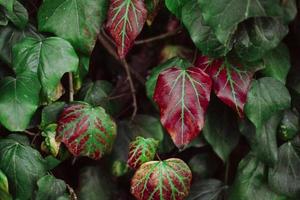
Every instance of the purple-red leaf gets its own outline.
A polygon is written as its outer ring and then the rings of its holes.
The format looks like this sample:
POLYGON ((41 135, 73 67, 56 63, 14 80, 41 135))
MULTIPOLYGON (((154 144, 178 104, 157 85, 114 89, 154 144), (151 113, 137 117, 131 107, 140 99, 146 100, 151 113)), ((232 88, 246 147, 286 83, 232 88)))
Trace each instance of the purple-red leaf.
POLYGON ((189 143, 200 133, 204 125, 204 116, 210 100, 210 95, 212 82, 209 76, 199 68, 195 67, 192 67, 184 69, 175 67, 162 71, 158 78, 153 99, 158 105, 160 109, 161 121, 164 126, 167 130, 176 146, 180 148, 183 147, 189 143))
POLYGON ((118 54, 121 59, 125 58, 126 55, 132 46, 134 41, 141 31, 147 18, 147 11, 145 7, 144 0, 111 0, 109 9, 108 14, 107 29, 110 34, 115 42, 118 50, 118 54))
POLYGON ((133 169, 137 169, 139 167, 144 163, 152 160, 155 156, 156 152, 159 142, 156 140, 152 138, 146 138, 140 137, 138 136, 134 141, 129 144, 129 152, 127 164, 133 169))
POLYGON ((215 60, 211 61, 208 57, 202 56, 198 58, 196 65, 202 69, 210 75, 213 81, 213 85, 214 91, 218 98, 227 105, 236 111, 238 115, 242 118, 244 117, 244 106, 247 100, 247 96, 254 73, 251 71, 246 71, 241 68, 241 66, 234 66, 221 60, 215 60))
POLYGON ((103 108, 99 107, 93 107, 86 103, 76 102, 65 108, 60 116, 58 123, 57 132, 57 140, 63 142, 74 156, 87 156, 94 159, 99 159, 106 153, 110 152, 116 135, 116 127, 115 123, 111 120, 110 116, 106 114, 103 108))
POLYGON ((186 198, 189 193, 191 183, 192 175, 191 171, 188 166, 183 160, 173 158, 163 161, 151 161, 144 164, 137 170, 131 182, 131 193, 135 196, 137 200, 182 200, 186 198))

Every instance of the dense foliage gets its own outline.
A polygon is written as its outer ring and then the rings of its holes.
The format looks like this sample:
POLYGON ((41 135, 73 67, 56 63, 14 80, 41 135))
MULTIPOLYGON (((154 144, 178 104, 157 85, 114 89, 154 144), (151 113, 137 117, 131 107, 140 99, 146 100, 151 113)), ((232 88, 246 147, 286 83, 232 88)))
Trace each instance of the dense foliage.
POLYGON ((67 199, 98 200, 253 200, 300 200, 300 127, 299 123, 300 101, 300 18, 297 14, 300 2, 292 0, 0 0, 0 200, 63 200, 67 199))

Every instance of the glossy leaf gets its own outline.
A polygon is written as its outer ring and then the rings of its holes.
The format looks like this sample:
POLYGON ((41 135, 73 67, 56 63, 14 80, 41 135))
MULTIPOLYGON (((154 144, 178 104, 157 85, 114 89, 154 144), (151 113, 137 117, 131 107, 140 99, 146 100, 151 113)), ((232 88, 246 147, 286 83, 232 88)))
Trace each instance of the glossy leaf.
POLYGON ((267 78, 262 78, 258 80, 253 81, 251 88, 248 94, 247 104, 245 106, 245 112, 247 116, 254 125, 258 128, 260 127, 274 114, 290 107, 291 98, 289 93, 286 87, 280 82, 270 77, 265 77, 267 78))
POLYGON ((284 84, 286 83, 286 79, 289 71, 291 67, 289 50, 286 46, 285 44, 281 43, 276 48, 271 51, 267 52, 263 58, 264 66, 264 70, 263 68, 262 73, 266 76, 268 76, 280 81, 284 84))
POLYGON ((98 33, 102 24, 106 18, 106 14, 108 1, 106 0, 95 0, 91 1, 81 0, 45 0, 39 9, 38 18, 38 23, 40 31, 55 33, 54 34, 67 40, 74 46, 74 48, 84 53, 91 53, 94 47, 98 33))
MULTIPOLYGON (((205 55, 216 57, 224 56, 227 52, 227 51, 226 47, 221 44, 217 39, 212 29, 204 23, 201 10, 199 5, 196 0, 188 0, 184 5, 182 9, 182 15, 181 19, 183 23, 187 29, 189 33, 191 38, 198 49, 205 55)), ((173 2, 175 0, 170 0, 170 2, 172 1, 173 2)))
POLYGON ((242 117, 244 116, 244 106, 247 100, 247 96, 254 73, 250 71, 246 71, 240 66, 234 66, 227 62, 223 62, 222 60, 218 60, 210 61, 206 56, 200 56, 197 61, 196 67, 197 66, 205 70, 212 78, 214 91, 218 98, 227 105, 236 111, 239 116, 242 117))
POLYGON ((13 63, 14 68, 17 74, 29 70, 34 73, 38 73, 39 79, 41 83, 43 92, 49 101, 53 101, 58 100, 55 93, 58 86, 63 75, 67 72, 76 71, 78 66, 78 58, 76 53, 70 43, 60 38, 56 37, 52 37, 40 40, 31 38, 27 38, 13 47, 13 54, 14 58, 13 63))
POLYGON ((213 149, 220 158, 225 162, 227 161, 232 150, 235 148, 239 141, 240 135, 236 122, 237 120, 227 108, 223 108, 216 104, 211 104, 207 112, 205 123, 203 130, 203 134, 207 142, 211 145, 213 149))
POLYGON ((243 23, 239 26, 239 30, 237 34, 237 41, 235 47, 235 51, 240 58, 246 61, 251 62, 257 61, 263 57, 265 53, 277 47, 281 40, 287 35, 288 31, 288 27, 282 24, 281 20, 270 18, 254 18, 243 23))
POLYGON ((29 19, 28 13, 26 9, 19 1, 15 1, 13 8, 13 11, 11 11, 7 10, 5 13, 7 18, 16 26, 21 29, 25 28, 28 22, 28 17, 29 19))
POLYGON ((159 142, 156 140, 152 138, 148 138, 138 137, 136 139, 129 144, 129 153, 127 163, 132 169, 136 169, 146 162, 151 161, 154 159, 159 142))
POLYGON ((300 195, 300 154, 299 150, 300 144, 298 137, 294 142, 289 142, 282 145, 279 150, 279 159, 274 168, 269 169, 268 179, 271 187, 276 191, 289 197, 297 199, 300 195))
POLYGON ((1 27, 0 25, 0 56, 1 60, 8 64, 12 64, 12 49, 15 44, 19 42, 26 37, 30 37, 38 39, 42 39, 42 35, 38 34, 35 27, 29 24, 27 27, 21 30, 17 28, 11 24, 6 25, 8 26, 1 27))
POLYGON ((160 109, 161 119, 162 124, 166 128, 174 143, 179 149, 190 143, 194 139, 195 139, 204 126, 204 116, 209 102, 212 83, 210 77, 199 68, 194 67, 186 68, 179 68, 182 66, 175 66, 160 73, 157 82, 154 95, 154 100, 160 109))
POLYGON ((39 105, 39 100, 40 84, 35 74, 30 72, 25 72, 15 77, 6 77, 0 81, 0 110, 3 110, 0 113, 0 121, 2 125, 6 128, 11 131, 22 131, 26 129, 29 124, 31 119, 39 105))
POLYGON ((179 17, 181 16, 181 11, 182 7, 186 4, 185 3, 189 1, 190 0, 165 0, 166 7, 176 16, 179 17))
POLYGON ((160 199, 169 200, 183 200, 189 193, 192 176, 191 172, 189 168, 181 159, 172 158, 164 161, 151 161, 144 164, 137 170, 134 176, 131 181, 131 192, 137 200, 156 200, 160 199))
POLYGON ((0 0, 0 5, 7 9, 8 10, 12 12, 13 10, 14 2, 15 4, 16 0, 0 0))
POLYGON ((38 189, 36 193, 36 195, 35 200, 56 200, 60 197, 68 194, 66 192, 67 187, 64 181, 56 178, 50 175, 46 175, 39 179, 37 183, 38 189))
POLYGON ((286 198, 272 191, 268 186, 266 181, 266 177, 264 173, 264 165, 256 159, 253 155, 249 154, 239 163, 238 170, 237 174, 229 194, 229 200, 235 200, 240 199, 244 200, 263 199, 268 200, 266 199, 279 200, 285 200, 286 198))
POLYGON ((147 18, 147 11, 143 0, 112 0, 109 9, 108 13, 107 30, 115 42, 118 50, 118 54, 121 59, 125 58, 125 57, 132 46, 134 41, 141 31, 147 18))
POLYGON ((3 192, 9 193, 9 189, 8 180, 6 176, 2 171, 1 169, 0 172, 0 190, 3 192))
POLYGON ((60 116, 58 123, 57 134, 57 140, 63 142, 68 148, 71 153, 75 156, 87 156, 96 160, 101 158, 105 154, 111 151, 112 147, 116 134, 116 126, 110 117, 106 114, 104 109, 100 107, 93 107, 86 103, 77 102, 66 107, 60 116))
MULTIPOLYGON (((10 189, 15 199, 29 199, 33 194, 34 188, 35 190, 36 181, 46 173, 45 163, 42 157, 38 151, 27 145, 21 143, 15 140, 10 138, 0 139, 0 168, 6 175, 8 179, 10 185, 10 189)), ((26 137, 22 136, 23 140, 27 140, 26 137)))
POLYGON ((221 181, 214 179, 206 179, 202 180, 192 184, 190 194, 187 199, 188 200, 222 200, 224 195, 224 191, 227 187, 221 181))

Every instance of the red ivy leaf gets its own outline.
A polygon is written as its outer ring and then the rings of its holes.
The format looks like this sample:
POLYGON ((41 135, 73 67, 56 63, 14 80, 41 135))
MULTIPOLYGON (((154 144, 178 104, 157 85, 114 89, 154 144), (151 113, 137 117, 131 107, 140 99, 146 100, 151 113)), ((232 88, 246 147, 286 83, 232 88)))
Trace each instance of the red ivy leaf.
POLYGON ((180 148, 186 145, 198 135, 204 126, 204 116, 210 100, 210 95, 212 83, 210 77, 199 68, 193 67, 185 69, 181 69, 174 67, 166 70, 161 73, 158 78, 154 94, 154 100, 158 105, 160 109, 161 121, 164 126, 170 134, 175 145, 180 148))
POLYGON ((239 66, 233 67, 232 65, 225 63, 221 60, 216 60, 210 61, 208 57, 204 56, 200 56, 195 64, 202 69, 210 75, 213 81, 213 85, 214 91, 218 98, 227 105, 236 111, 238 115, 242 118, 244 117, 244 106, 247 100, 247 95, 250 88, 251 83, 254 73, 251 71, 245 71, 239 66))
POLYGON ((80 155, 87 156, 94 159, 100 159, 103 155, 111 150, 116 134, 116 127, 115 123, 111 120, 110 116, 106 114, 103 108, 99 107, 93 107, 86 103, 77 102, 72 104, 63 110, 58 122, 57 133, 57 140, 63 142, 74 156, 78 156, 80 155))
POLYGON ((191 183, 192 175, 191 171, 185 162, 179 159, 173 158, 163 161, 151 161, 144 164, 138 169, 132 179, 131 184, 131 193, 135 196, 137 200, 161 200, 159 199, 168 200, 183 200, 188 195, 190 188, 191 183))
POLYGON ((137 169, 139 167, 144 163, 152 160, 155 156, 156 152, 159 142, 156 140, 152 138, 146 138, 140 137, 138 136, 134 141, 129 144, 129 152, 127 164, 133 169, 137 169))
POLYGON ((111 0, 109 9, 108 14, 107 29, 110 34, 114 40, 117 46, 118 54, 121 59, 125 58, 126 55, 132 46, 134 41, 141 31, 145 22, 147 18, 147 11, 145 7, 144 0, 111 0))

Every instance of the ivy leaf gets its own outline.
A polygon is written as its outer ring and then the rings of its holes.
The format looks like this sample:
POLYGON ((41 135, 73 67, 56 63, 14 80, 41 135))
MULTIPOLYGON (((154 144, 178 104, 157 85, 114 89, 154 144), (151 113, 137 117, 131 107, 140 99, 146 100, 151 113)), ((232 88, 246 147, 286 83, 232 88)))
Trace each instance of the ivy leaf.
POLYGON ((42 148, 41 149, 47 153, 48 153, 54 156, 55 157, 58 155, 59 151, 60 143, 55 140, 57 125, 55 124, 51 124, 49 125, 43 129, 41 135, 45 138, 42 144, 41 145, 42 148))
POLYGON ((6 176, 2 171, 1 169, 0 171, 0 194, 1 200, 12 200, 12 198, 10 194, 9 193, 9 185, 8 180, 6 176))
MULTIPOLYGON (((30 199, 32 195, 35 188, 36 182, 39 178, 43 176, 46 172, 45 162, 39 152, 27 145, 20 143, 14 139, 6 138, 0 140, 0 169, 6 174, 11 187, 9 188, 15 199, 30 199)), ((23 138, 27 138, 24 135, 23 138)))
POLYGON ((59 116, 63 109, 65 105, 65 102, 61 102, 57 101, 59 102, 55 102, 44 107, 41 114, 41 123, 40 125, 43 130, 44 127, 45 129, 47 125, 53 124, 57 122, 59 116))
POLYGON ((78 58, 76 53, 70 43, 61 38, 55 37, 51 37, 44 39, 40 40, 32 38, 27 38, 22 41, 13 47, 13 54, 14 58, 13 63, 14 68, 17 74, 25 71, 30 70, 34 73, 38 73, 39 79, 41 83, 43 92, 46 96, 48 100, 53 101, 57 100, 55 93, 58 85, 59 85, 61 77, 67 72, 76 71, 78 66, 78 58))
POLYGON ((0 27, 3 26, 7 26, 8 24, 8 20, 5 14, 4 9, 5 8, 0 8, 0 27))
POLYGON ((148 14, 147 19, 147 23, 150 27, 151 26, 154 20, 157 15, 159 10, 161 7, 161 0, 145 0, 145 3, 147 8, 148 14))
POLYGON ((205 179, 207 180, 202 180, 192 184, 190 194, 187 199, 188 200, 222 200, 224 195, 224 191, 227 187, 221 181, 214 179, 205 179))
POLYGON ((246 71, 241 68, 243 67, 238 66, 234 66, 226 61, 218 60, 210 61, 208 57, 200 56, 197 60, 196 66, 200 67, 200 68, 205 70, 212 78, 214 91, 218 98, 224 103, 230 107, 235 110, 240 117, 244 117, 244 105, 246 104, 247 96, 254 73, 250 71, 246 71))
POLYGON ((258 80, 253 80, 251 88, 248 94, 248 98, 245 107, 245 112, 247 116, 254 125, 258 128, 260 127, 274 114, 290 107, 291 98, 289 93, 286 87, 280 82, 269 77, 265 77, 267 78, 262 78, 258 80))
POLYGON ((8 10, 5 12, 7 17, 12 23, 18 27, 18 28, 23 29, 25 28, 28 22, 28 13, 26 9, 19 1, 15 1, 13 8, 13 11, 10 11, 8 10))
POLYGON ((32 117, 38 107, 39 103, 39 99, 40 85, 35 73, 26 72, 14 77, 7 77, 1 80, 0 85, 0 108, 3 112, 0 112, 0 121, 2 125, 6 128, 11 131, 22 131, 26 129, 29 124, 32 117))
POLYGON ((153 97, 158 78, 160 73, 165 70, 172 67, 176 66, 189 67, 191 64, 186 60, 178 57, 174 57, 161 64, 153 69, 150 74, 146 83, 146 91, 147 95, 150 100, 153 100, 153 97))
POLYGON ((118 54, 121 59, 125 58, 126 55, 132 46, 134 41, 141 31, 145 22, 147 18, 147 12, 146 7, 143 0, 111 0, 111 1, 108 13, 107 29, 110 34, 115 42, 118 50, 118 54))
POLYGON ((237 36, 236 40, 237 40, 235 47, 235 51, 240 58, 246 61, 251 62, 257 61, 263 57, 265 53, 277 47, 280 42, 288 32, 288 27, 282 24, 280 20, 272 18, 252 18, 239 25, 239 31, 237 32, 237 36))
POLYGON ((35 27, 29 24, 28 26, 21 30, 10 24, 6 25, 8 26, 0 27, 0 56, 1 60, 8 64, 11 64, 12 60, 12 47, 26 37, 30 37, 39 39, 43 39, 41 35, 37 33, 37 31, 35 27))
POLYGON ((73 72, 73 86, 75 91, 77 92, 81 88, 84 81, 87 75, 88 75, 90 63, 90 57, 82 55, 79 55, 79 65, 77 70, 74 74, 73 72))
POLYGON ((191 172, 188 166, 181 159, 172 158, 164 161, 151 161, 144 164, 137 170, 131 181, 131 192, 137 200, 159 199, 172 200, 181 200, 185 199, 189 192, 192 176, 191 172))
POLYGON ((279 149, 279 159, 275 166, 269 169, 268 179, 271 187, 276 191, 289 197, 297 199, 300 195, 300 157, 299 153, 300 145, 299 138, 296 138, 295 141, 286 143, 282 145, 279 149))
POLYGON ((156 140, 152 138, 146 138, 140 137, 138 136, 134 141, 129 144, 129 153, 127 163, 132 169, 136 169, 142 165, 143 164, 154 159, 159 142, 156 140))
POLYGON ((166 7, 176 16, 179 17, 181 16, 181 11, 182 7, 190 0, 165 0, 166 7))
POLYGON ((285 141, 290 140, 291 140, 299 133, 300 125, 299 117, 299 113, 293 110, 286 110, 283 115, 278 132, 281 139, 285 141))
MULTIPOLYGON (((218 157, 213 153, 215 152, 208 152, 206 153, 199 153, 194 156, 189 160, 188 164, 191 169, 191 170, 193 173, 193 180, 204 179, 211 177, 215 174, 218 168, 219 165, 220 167, 220 162, 218 157)), ((191 189, 192 191, 193 189, 193 184, 191 189)))
MULTIPOLYGON (((182 15, 181 19, 183 23, 187 29, 189 33, 191 38, 198 49, 205 55, 207 55, 213 57, 217 57, 224 56, 227 52, 226 47, 221 44, 217 39, 212 29, 204 23, 202 15, 199 4, 198 5, 197 0, 191 0, 184 4, 184 5, 182 9, 182 15)), ((170 0, 170 2, 172 1, 173 2, 175 0, 170 0)))
POLYGON ((183 68, 180 66, 175 66, 160 73, 157 82, 154 95, 154 100, 160 108, 161 120, 162 123, 170 135, 175 145, 179 148, 181 148, 190 143, 201 131, 204 125, 204 116, 209 102, 212 83, 210 77, 199 68, 193 67, 187 68, 183 68))
POLYGON ((237 174, 229 194, 229 200, 234 200, 241 199, 246 200, 259 199, 282 200, 286 199, 286 198, 277 194, 270 189, 267 184, 264 172, 264 165, 260 162, 252 155, 248 154, 239 164, 237 174))
POLYGON ((50 32, 69 41, 73 45, 75 49, 79 50, 84 53, 87 54, 91 53, 94 47, 100 28, 106 17, 107 5, 108 0, 95 0, 91 1, 81 0, 45 0, 39 9, 38 16, 38 26, 40 31, 50 32))
POLYGON ((116 125, 112 120, 109 115, 106 114, 104 109, 100 107, 93 107, 86 103, 82 102, 77 102, 72 104, 65 108, 61 114, 58 122, 57 135, 57 140, 63 142, 74 156, 80 156, 78 155, 87 156, 96 160, 101 158, 105 154, 111 151, 112 147, 116 134, 116 125))
POLYGON ((237 29, 239 23, 249 18, 255 17, 259 17, 268 16, 268 14, 272 14, 272 10, 275 6, 279 6, 279 1, 274 2, 273 0, 261 1, 255 1, 249 0, 245 1, 235 0, 221 0, 223 1, 215 0, 210 1, 204 0, 197 0, 201 8, 203 17, 205 22, 213 29, 219 41, 230 49, 230 42, 231 38, 237 29), (231 20, 224 20, 229 19, 231 20))
POLYGON ((38 187, 38 189, 36 195, 35 200, 57 200, 58 198, 67 194, 66 191, 67 187, 64 181, 59 179, 56 179, 54 176, 50 175, 46 175, 39 179, 37 183, 38 187))
POLYGON ((274 166, 278 159, 278 151, 276 133, 277 133, 277 129, 281 119, 281 113, 273 115, 265 124, 264 123, 261 127, 257 128, 250 122, 248 121, 244 121, 240 126, 241 131, 249 141, 251 149, 255 154, 257 158, 258 159, 262 162, 270 166, 274 166))
POLYGON ((238 121, 227 108, 221 107, 216 104, 211 104, 208 110, 206 117, 205 124, 203 130, 203 134, 208 143, 210 144, 218 156, 225 162, 227 161, 231 151, 235 148, 239 141, 240 134, 236 123, 233 122, 238 121))
POLYGON ((291 67, 289 50, 284 43, 281 43, 275 48, 273 50, 266 53, 263 58, 264 66, 264 70, 263 68, 262 73, 266 76, 272 77, 273 78, 285 84, 288 73, 291 67))
POLYGON ((8 11, 13 12, 14 5, 16 1, 17 0, 0 0, 0 5, 7 9, 8 11))

